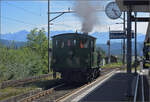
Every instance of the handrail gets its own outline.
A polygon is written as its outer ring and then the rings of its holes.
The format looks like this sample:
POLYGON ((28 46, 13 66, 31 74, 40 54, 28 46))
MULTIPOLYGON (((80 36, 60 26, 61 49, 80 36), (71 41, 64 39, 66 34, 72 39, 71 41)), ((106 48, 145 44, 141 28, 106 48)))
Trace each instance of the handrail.
POLYGON ((134 97, 134 101, 132 102, 136 102, 137 97, 137 93, 139 85, 139 75, 138 73, 136 84, 135 92, 134 97))

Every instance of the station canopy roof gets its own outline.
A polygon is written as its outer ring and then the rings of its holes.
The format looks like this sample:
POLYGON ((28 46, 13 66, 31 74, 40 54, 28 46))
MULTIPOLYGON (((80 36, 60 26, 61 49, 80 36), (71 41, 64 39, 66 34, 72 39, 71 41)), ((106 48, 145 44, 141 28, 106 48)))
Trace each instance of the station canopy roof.
POLYGON ((145 41, 146 42, 150 37, 150 23, 149 21, 146 34, 145 41))
POLYGON ((150 12, 150 0, 116 0, 117 3, 121 11, 128 11, 128 6, 130 5, 133 12, 150 12))

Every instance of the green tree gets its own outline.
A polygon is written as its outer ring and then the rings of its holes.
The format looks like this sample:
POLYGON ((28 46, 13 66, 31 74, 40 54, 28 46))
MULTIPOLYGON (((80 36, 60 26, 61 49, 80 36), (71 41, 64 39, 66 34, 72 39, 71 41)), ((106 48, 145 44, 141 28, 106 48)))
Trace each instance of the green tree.
POLYGON ((19 79, 32 76, 39 75, 44 73, 48 73, 47 68, 48 60, 47 62, 48 56, 48 40, 46 36, 45 31, 44 29, 39 30, 36 28, 32 30, 31 31, 28 35, 27 38, 28 39, 27 46, 26 46, 19 48, 15 49, 14 45, 15 45, 14 43, 9 46, 9 48, 4 46, 1 46, 0 44, 0 81, 7 80, 15 79, 19 79))
POLYGON ((103 59, 105 56, 105 51, 100 48, 102 47, 97 47, 96 50, 98 54, 99 52, 102 56, 103 59))
POLYGON ((30 48, 40 55, 42 59, 43 63, 43 72, 46 73, 47 73, 47 69, 48 61, 47 62, 48 56, 48 39, 47 39, 45 30, 43 28, 39 30, 36 28, 32 30, 31 31, 27 36, 28 43, 28 47, 30 48))

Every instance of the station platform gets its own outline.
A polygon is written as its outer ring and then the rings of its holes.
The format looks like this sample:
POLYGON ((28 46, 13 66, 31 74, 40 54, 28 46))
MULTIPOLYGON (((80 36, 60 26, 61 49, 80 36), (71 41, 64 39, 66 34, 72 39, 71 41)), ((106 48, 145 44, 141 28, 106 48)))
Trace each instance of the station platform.
POLYGON ((144 71, 143 77, 144 89, 145 101, 148 102, 150 102, 150 75, 149 71, 150 69, 148 70, 149 69, 145 70, 144 71))
POLYGON ((130 100, 132 96, 134 96, 134 91, 136 80, 136 76, 133 74, 121 73, 117 73, 114 75, 99 86, 95 89, 89 93, 85 97, 80 100, 82 102, 95 102, 93 101, 102 102, 106 101, 113 102, 128 101, 130 100), (127 97, 130 96, 131 96, 131 97, 127 97))

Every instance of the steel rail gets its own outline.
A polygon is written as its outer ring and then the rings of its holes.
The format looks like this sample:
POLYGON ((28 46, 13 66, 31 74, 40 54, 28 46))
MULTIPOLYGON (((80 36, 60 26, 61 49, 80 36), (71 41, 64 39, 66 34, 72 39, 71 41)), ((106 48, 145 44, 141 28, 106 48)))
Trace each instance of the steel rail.
POLYGON ((116 71, 119 69, 113 69, 115 70, 108 71, 104 74, 103 72, 103 75, 99 77, 91 83, 88 83, 76 89, 61 97, 55 100, 55 102, 64 102, 62 100, 77 93, 78 92, 85 89, 89 86, 93 85, 98 82, 98 79, 99 81, 101 77, 101 81, 104 81, 106 79, 116 71), (106 73, 107 73, 107 74, 106 75, 106 73), (103 79, 102 80, 102 78, 103 78, 103 79))
POLYGON ((8 87, 12 87, 25 84, 32 82, 38 81, 45 78, 50 77, 53 75, 51 74, 45 74, 38 76, 34 76, 22 79, 14 80, 10 80, 1 82, 0 85, 0 89, 7 88, 8 87))
POLYGON ((132 102, 136 102, 137 98, 137 94, 139 85, 139 77, 140 75, 138 73, 136 84, 135 92, 134 97, 134 101, 132 102))
POLYGON ((143 76, 142 74, 141 79, 142 91, 142 102, 145 102, 144 93, 144 85, 143 80, 143 76))
POLYGON ((41 97, 42 97, 46 95, 51 94, 55 89, 64 85, 64 83, 63 83, 59 85, 54 87, 47 90, 45 90, 36 94, 33 95, 20 100, 19 102, 30 102, 40 98, 41 97))
MULTIPOLYGON (((21 102, 29 102, 34 101, 38 99, 47 95, 48 95, 52 94, 55 90, 55 89, 64 86, 62 85, 66 85, 63 83, 59 85, 54 87, 47 90, 42 91, 38 93, 34 94, 31 96, 24 98, 18 101, 21 102)), ((67 95, 73 93, 82 88, 86 86, 91 84, 97 80, 94 81, 92 83, 88 83, 72 91, 65 95, 60 97, 61 98, 56 99, 56 101, 54 102, 58 102, 58 100, 59 100, 67 96, 69 96, 67 95)), ((99 78, 103 76, 104 77, 106 73, 110 73, 116 70, 118 69, 116 69, 114 70, 110 70, 112 71, 108 70, 110 71, 104 70, 104 72, 102 76, 98 76, 100 77, 96 80, 100 79, 99 78)))

